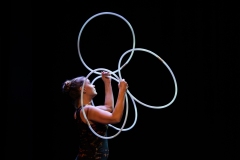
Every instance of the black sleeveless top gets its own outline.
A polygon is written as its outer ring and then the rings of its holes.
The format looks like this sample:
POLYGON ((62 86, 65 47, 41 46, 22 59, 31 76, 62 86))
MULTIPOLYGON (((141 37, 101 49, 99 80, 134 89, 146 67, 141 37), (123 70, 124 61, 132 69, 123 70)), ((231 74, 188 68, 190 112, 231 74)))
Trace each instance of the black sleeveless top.
MULTIPOLYGON (((76 110, 76 123, 78 131, 79 139, 79 149, 78 154, 75 160, 107 160, 109 154, 108 141, 107 139, 103 139, 95 135, 90 129, 88 125, 81 120, 80 116, 80 112, 82 108, 83 107, 81 107, 76 110)), ((101 124, 97 123, 93 123, 95 124, 91 124, 92 129, 97 133, 102 136, 107 136, 107 132, 108 126, 106 125, 101 124)))

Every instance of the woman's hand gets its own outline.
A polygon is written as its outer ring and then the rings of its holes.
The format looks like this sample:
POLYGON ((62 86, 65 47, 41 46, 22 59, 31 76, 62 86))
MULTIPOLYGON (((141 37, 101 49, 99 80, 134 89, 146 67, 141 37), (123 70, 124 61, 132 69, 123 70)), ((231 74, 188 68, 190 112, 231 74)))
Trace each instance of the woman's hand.
POLYGON ((102 79, 104 83, 110 83, 111 81, 110 73, 105 71, 102 71, 101 73, 102 79))
POLYGON ((126 91, 128 88, 128 83, 124 80, 126 79, 122 79, 121 81, 120 79, 118 86, 119 86, 119 90, 126 91))

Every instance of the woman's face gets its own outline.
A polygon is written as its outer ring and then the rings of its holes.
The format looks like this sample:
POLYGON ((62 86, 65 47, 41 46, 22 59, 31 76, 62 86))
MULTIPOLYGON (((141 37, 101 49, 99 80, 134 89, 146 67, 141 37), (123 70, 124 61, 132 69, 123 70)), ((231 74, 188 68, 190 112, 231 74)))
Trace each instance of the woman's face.
POLYGON ((97 95, 96 88, 95 90, 95 85, 91 84, 89 79, 88 78, 85 82, 84 89, 84 93, 88 95, 93 96, 97 95))

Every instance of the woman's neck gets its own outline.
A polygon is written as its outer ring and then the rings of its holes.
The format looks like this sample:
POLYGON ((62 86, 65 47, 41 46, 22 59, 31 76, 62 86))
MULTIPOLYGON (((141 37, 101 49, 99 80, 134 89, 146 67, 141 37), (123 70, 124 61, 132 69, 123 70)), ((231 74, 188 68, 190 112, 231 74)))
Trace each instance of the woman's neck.
POLYGON ((83 99, 83 105, 81 105, 81 99, 76 100, 76 103, 75 104, 77 107, 78 108, 82 106, 89 105, 91 105, 91 100, 89 99, 83 99))

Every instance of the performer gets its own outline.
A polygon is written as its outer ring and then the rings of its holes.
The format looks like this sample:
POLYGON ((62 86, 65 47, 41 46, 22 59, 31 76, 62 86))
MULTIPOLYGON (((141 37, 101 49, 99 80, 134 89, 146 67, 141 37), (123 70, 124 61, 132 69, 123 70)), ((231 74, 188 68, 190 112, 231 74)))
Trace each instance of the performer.
POLYGON ((125 105, 125 96, 128 86, 127 82, 123 79, 120 80, 118 86, 119 90, 117 99, 116 103, 114 107, 112 107, 113 103, 113 95, 111 82, 111 78, 109 72, 101 71, 101 77, 104 83, 105 89, 105 101, 103 105, 95 106, 91 105, 91 101, 97 94, 95 87, 96 86, 91 84, 89 79, 87 79, 83 76, 76 77, 71 80, 67 80, 64 82, 62 87, 63 93, 66 93, 72 98, 75 109, 74 116, 78 130, 79 139, 79 149, 78 154, 75 160, 107 160, 109 155, 108 140, 106 139, 100 138, 93 133, 90 129, 84 116, 84 112, 93 130, 97 133, 102 136, 107 136, 108 124, 115 124, 121 121, 125 105), (81 105, 81 94, 83 88, 83 105, 81 105), (82 86, 85 80, 85 87, 82 86))

